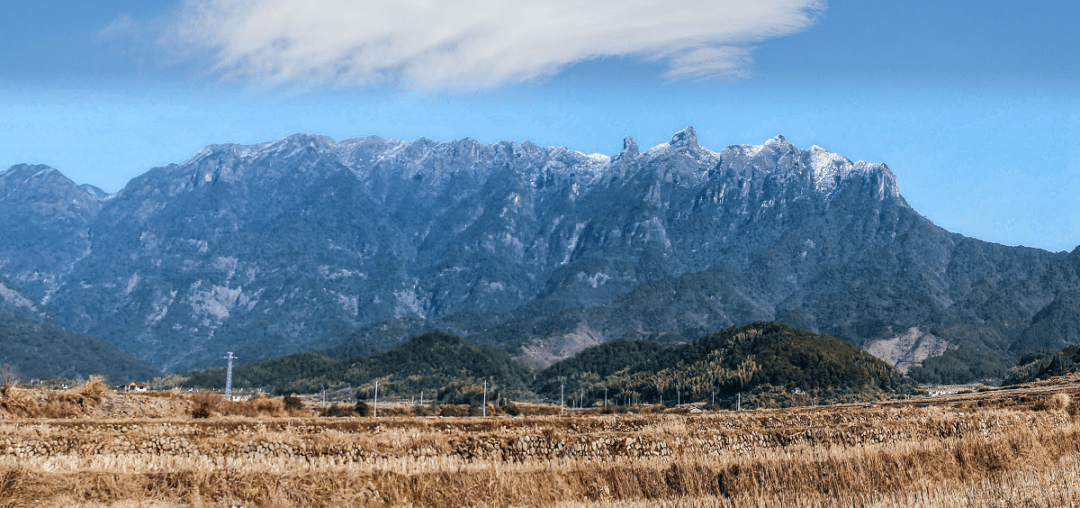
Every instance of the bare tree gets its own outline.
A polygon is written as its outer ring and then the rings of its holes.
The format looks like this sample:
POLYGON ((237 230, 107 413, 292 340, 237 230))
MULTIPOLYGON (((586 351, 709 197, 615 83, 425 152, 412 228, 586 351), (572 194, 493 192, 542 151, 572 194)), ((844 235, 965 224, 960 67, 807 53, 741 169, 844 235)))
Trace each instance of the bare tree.
POLYGON ((2 363, 0 366, 0 385, 13 385, 21 382, 21 375, 18 369, 15 365, 8 363, 2 363))

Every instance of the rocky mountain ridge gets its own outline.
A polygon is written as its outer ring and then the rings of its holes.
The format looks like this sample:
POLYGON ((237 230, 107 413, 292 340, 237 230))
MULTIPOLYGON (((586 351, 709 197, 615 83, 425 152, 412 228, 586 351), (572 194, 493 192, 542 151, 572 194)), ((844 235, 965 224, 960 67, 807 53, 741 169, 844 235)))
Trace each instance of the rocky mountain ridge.
POLYGON ((991 244, 944 231, 911 209, 900 194, 895 175, 883 164, 854 162, 816 146, 802 151, 780 136, 754 146, 730 146, 716 153, 698 145, 695 130, 686 128, 668 142, 643 152, 627 137, 622 152, 612 157, 532 144, 385 140, 374 136, 337 142, 322 136, 298 135, 262 145, 211 145, 183 163, 150 170, 113 195, 77 185, 50 168, 18 165, 0 175, 0 239, 0 273, 66 327, 99 337, 166 371, 213 365, 226 349, 251 360, 318 348, 362 349, 379 326, 425 329, 440 327, 479 341, 525 350, 547 342, 558 350, 560 336, 586 344, 623 336, 685 341, 733 325, 769 319, 840 337, 909 365, 945 347, 974 346, 1021 352, 1034 316, 1060 296, 1080 289, 1080 249, 1070 254, 991 244))

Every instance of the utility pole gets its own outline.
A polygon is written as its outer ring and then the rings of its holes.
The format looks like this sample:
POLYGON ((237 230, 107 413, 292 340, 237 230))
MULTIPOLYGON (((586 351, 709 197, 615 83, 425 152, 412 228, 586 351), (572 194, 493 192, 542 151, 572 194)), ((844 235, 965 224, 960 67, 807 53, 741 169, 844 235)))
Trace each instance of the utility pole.
POLYGON ((737 411, 741 411, 741 392, 738 392, 737 399, 737 411))
POLYGON ((606 409, 607 408, 608 394, 608 389, 609 388, 605 387, 604 394, 604 403, 603 407, 606 409))
POLYGON ((487 382, 488 381, 484 380, 483 387, 483 401, 482 416, 486 418, 486 400, 487 382))
POLYGON ((560 415, 565 415, 565 404, 564 393, 565 383, 561 381, 560 388, 560 415))
POLYGON ((375 384, 374 396, 373 411, 373 417, 377 417, 377 408, 378 386, 378 382, 376 379, 375 384))
POLYGON ((225 397, 231 401, 232 376, 233 360, 237 359, 230 350, 224 358, 228 360, 227 367, 227 375, 225 391, 225 397))

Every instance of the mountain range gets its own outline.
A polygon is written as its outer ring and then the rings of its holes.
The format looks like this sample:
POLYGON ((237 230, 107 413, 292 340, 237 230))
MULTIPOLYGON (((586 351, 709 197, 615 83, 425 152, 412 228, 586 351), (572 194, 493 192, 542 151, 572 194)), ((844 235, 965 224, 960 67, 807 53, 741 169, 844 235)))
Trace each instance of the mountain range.
POLYGON ((531 144, 360 138, 339 141, 307 134, 256 145, 210 145, 183 163, 151 169, 114 194, 74 182, 47 166, 17 165, 0 174, 0 305, 100 339, 166 372, 218 365, 227 350, 247 361, 318 349, 343 357, 386 348, 438 327, 478 342, 499 345, 543 365, 614 337, 686 341, 735 325, 772 320, 845 339, 902 368, 954 348, 979 348, 1010 355, 1079 341, 1080 247, 1070 253, 994 244, 945 231, 912 209, 900 194, 896 177, 885 164, 852 161, 817 146, 802 150, 779 135, 759 145, 732 145, 717 152, 699 146, 693 128, 683 129, 667 142, 642 152, 629 136, 621 153, 609 156, 531 144))

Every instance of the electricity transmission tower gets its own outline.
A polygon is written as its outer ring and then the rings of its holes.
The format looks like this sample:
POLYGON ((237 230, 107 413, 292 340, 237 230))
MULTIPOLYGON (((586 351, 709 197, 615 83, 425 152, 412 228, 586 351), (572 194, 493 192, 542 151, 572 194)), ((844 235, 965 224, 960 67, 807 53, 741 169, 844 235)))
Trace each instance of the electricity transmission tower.
POLYGON ((227 375, 225 393, 226 398, 231 400, 232 371, 233 365, 233 360, 237 359, 230 350, 224 358, 228 360, 227 369, 227 375))

